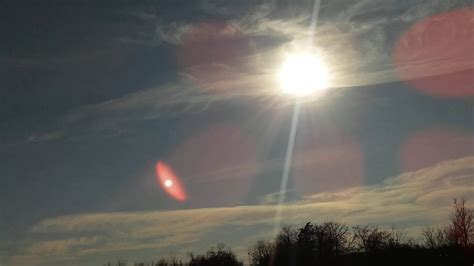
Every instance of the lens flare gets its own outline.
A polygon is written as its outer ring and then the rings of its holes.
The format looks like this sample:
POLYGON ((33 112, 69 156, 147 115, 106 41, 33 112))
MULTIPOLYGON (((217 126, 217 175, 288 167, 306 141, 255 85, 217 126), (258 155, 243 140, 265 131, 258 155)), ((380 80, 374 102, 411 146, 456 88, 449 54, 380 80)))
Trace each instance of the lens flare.
POLYGON ((433 96, 444 97, 465 97, 474 95, 474 70, 473 66, 474 56, 472 49, 474 41, 474 8, 465 8, 458 10, 438 14, 420 21, 411 27, 400 39, 395 47, 394 54, 394 63, 401 79, 411 86, 422 92, 433 96))
POLYGON ((330 123, 320 122, 317 127, 310 126, 307 119, 302 119, 302 125, 296 141, 295 152, 293 159, 292 168, 296 191, 303 195, 310 195, 326 191, 338 190, 344 188, 354 187, 363 184, 365 175, 365 158, 363 152, 363 147, 352 137, 330 123))
POLYGON ((414 134, 408 138, 401 148, 399 156, 401 171, 414 171, 434 165, 443 161, 457 159, 467 156, 471 156, 474 155, 474 137, 473 135, 458 129, 444 128, 436 128, 432 129, 427 129, 414 134))
POLYGON ((156 165, 156 179, 158 183, 170 196, 179 201, 186 201, 187 197, 185 190, 178 178, 173 171, 172 168, 161 161, 158 161, 156 165))
POLYGON ((239 30, 236 26, 229 22, 216 20, 217 21, 208 21, 194 25, 183 33, 181 44, 177 48, 177 62, 179 66, 193 84, 197 86, 204 91, 212 93, 228 93, 233 91, 233 87, 228 85, 242 82, 246 75, 241 69, 242 65, 242 57, 251 53, 252 49, 250 39, 239 30))
MULTIPOLYGON (((191 133, 190 136, 177 146, 173 153, 168 158, 169 162, 177 169, 179 169, 179 174, 186 177, 188 186, 187 195, 190 199, 188 203, 190 207, 196 208, 203 207, 232 206, 243 204, 244 200, 251 189, 252 182, 258 171, 257 155, 255 139, 250 135, 245 132, 237 125, 230 123, 219 123, 201 129, 191 133)), ((174 181, 172 187, 176 186, 174 181)))

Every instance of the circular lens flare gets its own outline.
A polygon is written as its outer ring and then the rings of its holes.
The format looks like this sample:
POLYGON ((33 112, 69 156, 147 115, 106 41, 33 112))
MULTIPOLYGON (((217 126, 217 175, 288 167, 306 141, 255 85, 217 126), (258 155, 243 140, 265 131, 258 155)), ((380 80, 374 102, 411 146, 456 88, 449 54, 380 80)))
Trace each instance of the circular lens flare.
POLYGON ((434 128, 418 132, 409 137, 402 146, 400 153, 400 162, 401 170, 406 172, 415 171, 432 166, 443 161, 452 160, 474 155, 474 136, 462 131, 463 130, 448 128, 434 128))
MULTIPOLYGON (((239 126, 232 123, 220 123, 207 126, 190 133, 189 137, 179 144, 169 158, 169 162, 177 169, 179 169, 179 174, 186 177, 187 185, 187 197, 191 199, 188 203, 192 208, 234 206, 243 204, 251 188, 252 183, 258 172, 259 166, 257 159, 257 145, 254 138, 243 130, 239 126)), ((174 181, 172 188, 176 185, 174 181)))
POLYGON ((473 46, 474 40, 474 8, 465 8, 442 13, 431 16, 416 23, 403 34, 395 46, 393 56, 396 69, 401 80, 421 92, 436 97, 468 97, 474 95, 474 70, 473 66, 474 58, 473 46))
POLYGON ((327 68, 323 61, 319 57, 314 54, 308 53, 291 54, 287 57, 283 65, 278 73, 278 78, 281 84, 282 91, 287 94, 290 94, 296 96, 305 96, 326 89, 329 85, 330 76, 327 68))

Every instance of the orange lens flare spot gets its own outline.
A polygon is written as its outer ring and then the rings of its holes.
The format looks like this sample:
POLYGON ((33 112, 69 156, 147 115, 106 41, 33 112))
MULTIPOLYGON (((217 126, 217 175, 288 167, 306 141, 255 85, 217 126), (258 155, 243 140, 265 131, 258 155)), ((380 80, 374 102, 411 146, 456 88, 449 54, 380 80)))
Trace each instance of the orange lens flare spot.
POLYGON ((158 183, 170 196, 179 201, 186 201, 187 197, 185 190, 179 179, 174 172, 171 167, 167 165, 162 161, 158 161, 156 165, 156 179, 158 183))

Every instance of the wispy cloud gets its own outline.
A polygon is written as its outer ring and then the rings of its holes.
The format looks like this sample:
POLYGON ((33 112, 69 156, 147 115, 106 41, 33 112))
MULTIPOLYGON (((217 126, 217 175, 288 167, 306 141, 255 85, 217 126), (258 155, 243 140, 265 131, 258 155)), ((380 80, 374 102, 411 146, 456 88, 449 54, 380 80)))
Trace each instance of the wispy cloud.
MULTIPOLYGON (((271 238, 271 227, 276 209, 276 205, 254 205, 221 208, 209 208, 166 211, 126 212, 80 214, 46 219, 33 226, 30 233, 31 238, 18 254, 10 258, 12 265, 21 265, 18 260, 36 259, 36 264, 44 263, 49 265, 58 259, 98 263, 100 259, 116 255, 136 257, 136 252, 146 250, 154 252, 143 256, 169 255, 165 251, 187 249, 201 251, 210 243, 202 240, 210 238, 237 246, 244 246, 258 238, 271 238), (242 235, 241 230, 252 230, 259 228, 257 233, 250 235, 242 235)), ((355 187, 334 192, 319 193, 301 200, 285 204, 283 208, 284 224, 300 224, 310 221, 336 220, 351 224, 361 224, 374 223, 388 226, 396 224, 412 232, 421 226, 446 222, 453 197, 474 194, 472 180, 474 176, 474 157, 466 157, 461 159, 444 162, 429 168, 387 179, 379 185, 355 187)))
MULTIPOLYGON (((75 137, 94 132, 121 134, 129 128, 129 121, 154 119, 160 116, 184 112, 205 110, 210 104, 245 97, 267 99, 277 97, 275 73, 286 52, 297 48, 313 35, 315 44, 328 63, 334 76, 330 95, 339 95, 350 88, 396 81, 400 78, 394 70, 392 49, 401 34, 417 21, 435 14, 467 6, 469 1, 396 1, 364 0, 366 1, 321 2, 318 25, 313 33, 308 32, 313 1, 301 1, 297 4, 278 1, 263 1, 256 4, 252 1, 198 1, 186 8, 202 16, 191 21, 187 16, 172 17, 168 13, 177 13, 175 5, 159 7, 149 6, 126 12, 140 21, 131 32, 125 31, 119 40, 147 45, 161 45, 165 43, 176 47, 177 56, 188 48, 182 46, 187 36, 205 23, 220 21, 229 25, 223 28, 211 28, 212 40, 230 38, 236 46, 232 48, 233 58, 221 62, 207 61, 200 65, 182 66, 176 70, 181 73, 180 78, 171 82, 131 93, 100 103, 79 107, 62 116, 51 126, 44 125, 16 142, 47 141, 59 138, 75 137)), ((444 66, 439 74, 462 70, 471 65, 470 58, 456 58, 449 59, 449 65, 444 66)), ((409 71, 412 79, 426 74, 415 71, 409 71)), ((228 47, 205 47, 210 50, 225 51, 228 47)), ((417 62, 406 62, 398 68, 412 67, 417 62)), ((200 54, 192 44, 193 54, 200 54)), ((427 63, 438 65, 434 59, 427 63)))

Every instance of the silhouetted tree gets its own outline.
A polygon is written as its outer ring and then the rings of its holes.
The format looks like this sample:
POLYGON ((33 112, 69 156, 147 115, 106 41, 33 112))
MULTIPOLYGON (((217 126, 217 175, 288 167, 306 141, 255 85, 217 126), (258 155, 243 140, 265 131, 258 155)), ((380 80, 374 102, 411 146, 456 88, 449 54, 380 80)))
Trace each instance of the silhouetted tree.
POLYGON ((309 222, 302 228, 299 231, 297 243, 299 264, 303 264, 314 263, 318 261, 324 261, 337 256, 345 254, 350 248, 350 243, 349 228, 345 225, 334 222, 327 222, 321 225, 313 225, 309 222))
MULTIPOLYGON (((407 239, 405 231, 394 228, 390 229, 385 229, 375 225, 356 226, 351 229, 346 225, 335 222, 327 222, 320 224, 313 224, 309 222, 300 228, 284 227, 272 241, 259 241, 249 248, 248 254, 250 264, 257 266, 304 265, 333 266, 382 265, 386 266, 413 265, 448 266, 474 266, 473 223, 473 211, 466 207, 466 198, 460 199, 454 199, 453 209, 450 215, 450 224, 441 228, 427 227, 422 230, 421 245, 407 239)), ((189 262, 184 263, 175 259, 159 261, 151 264, 143 263, 134 264, 138 266, 180 266, 184 265, 199 266, 205 265, 214 266, 239 266, 243 264, 231 250, 220 244, 215 248, 211 248, 203 255, 195 255, 191 253, 189 262)), ((116 266, 126 266, 126 261, 118 261, 116 266)), ((108 266, 113 266, 109 262, 108 266)))
POLYGON ((391 231, 389 234, 388 243, 388 247, 393 248, 400 248, 408 245, 412 245, 407 241, 407 234, 405 230, 399 229, 395 227, 392 227, 391 231))
MULTIPOLYGON (((182 261, 175 258, 176 257, 172 257, 168 259, 166 259, 162 258, 156 262, 155 263, 153 262, 149 265, 153 266, 183 266, 185 265, 182 261)), ((136 264, 136 266, 147 266, 150 264, 141 263, 140 264, 136 264)))
POLYGON ((103 265, 106 266, 113 266, 111 265, 120 266, 127 266, 127 264, 128 264, 126 260, 124 260, 118 259, 120 260, 117 260, 116 264, 113 264, 109 262, 109 263, 103 265))
POLYGON ((368 225, 363 227, 359 226, 354 227, 354 235, 356 243, 357 249, 367 253, 371 253, 379 251, 385 249, 389 245, 390 237, 390 233, 382 229, 377 226, 372 226, 368 225))
POLYGON ((282 229, 276 238, 275 243, 275 251, 271 260, 271 265, 295 265, 296 248, 296 244, 298 236, 298 232, 294 227, 289 226, 282 228, 282 229))
POLYGON ((174 257, 170 257, 172 258, 162 258, 155 262, 156 261, 146 262, 137 262, 132 265, 136 266, 181 266, 188 265, 179 260, 174 257))
POLYGON ((239 266, 243 265, 243 262, 238 260, 235 254, 228 248, 226 248, 224 244, 218 244, 216 248, 210 248, 205 255, 199 255, 195 256, 191 253, 189 254, 190 258, 189 265, 192 266, 201 266, 205 265, 208 266, 239 266))
POLYGON ((422 236, 422 241, 425 246, 430 249, 436 249, 447 246, 448 245, 448 241, 446 238, 446 234, 444 229, 432 227, 433 226, 428 226, 428 227, 423 228, 421 238, 422 236))
POLYGON ((260 240, 250 247, 248 253, 251 265, 271 265, 272 258, 274 258, 275 254, 275 248, 276 250, 275 243, 273 242, 269 242, 262 240, 260 240))
POLYGON ((451 224, 447 228, 447 236, 446 236, 450 243, 464 247, 468 247, 474 243, 474 229, 473 210, 466 208, 466 198, 455 198, 453 204, 453 209, 450 215, 451 224))
POLYGON ((443 228, 439 228, 427 227, 422 230, 422 240, 426 247, 434 249, 456 245, 462 247, 468 247, 473 245, 474 239, 474 223, 473 210, 466 208, 466 198, 460 198, 462 199, 455 198, 453 201, 453 208, 450 217, 450 224, 443 228))

